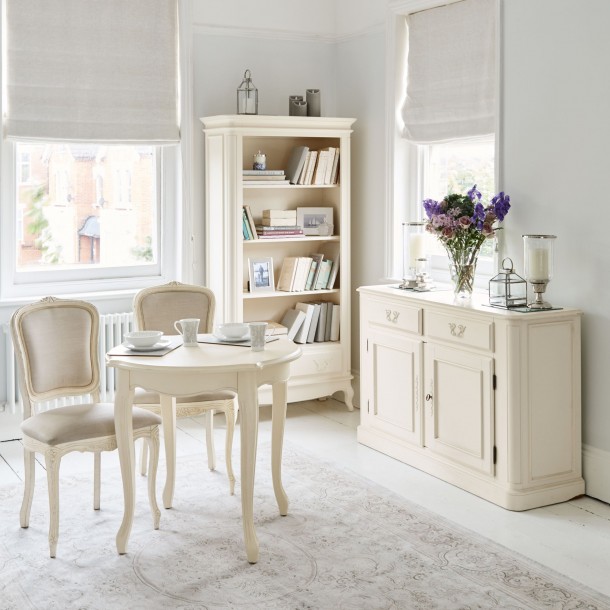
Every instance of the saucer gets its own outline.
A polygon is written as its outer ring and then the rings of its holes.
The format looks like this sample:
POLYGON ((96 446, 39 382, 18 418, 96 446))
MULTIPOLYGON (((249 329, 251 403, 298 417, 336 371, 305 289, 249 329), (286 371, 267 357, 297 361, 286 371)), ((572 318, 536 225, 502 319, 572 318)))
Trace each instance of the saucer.
POLYGON ((230 339, 224 336, 216 334, 212 335, 219 341, 225 343, 237 343, 244 342, 250 340, 250 333, 246 333, 246 334, 239 338, 234 339, 230 339))
POLYGON ((141 347, 136 346, 126 341, 124 341, 122 345, 128 349, 132 351, 145 352, 154 351, 162 349, 170 345, 171 341, 168 339, 163 339, 151 346, 141 347))

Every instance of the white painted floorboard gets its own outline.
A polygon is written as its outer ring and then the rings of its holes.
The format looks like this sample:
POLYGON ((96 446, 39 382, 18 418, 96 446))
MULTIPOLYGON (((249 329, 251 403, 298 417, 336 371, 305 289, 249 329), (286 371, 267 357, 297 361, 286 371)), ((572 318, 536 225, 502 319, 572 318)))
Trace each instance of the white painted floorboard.
MULTIPOLYGON (((329 399, 325 401, 310 401, 289 404, 285 440, 324 460, 335 462, 461 526, 476 532, 605 594, 610 596, 610 505, 584 496, 564 503, 523 512, 507 511, 475 496, 357 443, 356 428, 359 422, 359 411, 348 412, 343 403, 329 399)), ((204 421, 202 417, 178 420, 177 448, 179 455, 201 454, 203 467, 207 467, 204 421)), ((23 475, 22 450, 20 441, 0 442, 0 486, 19 483, 23 475)), ((88 454, 70 454, 62 460, 61 475, 92 470, 92 456, 88 454)), ((224 451, 225 425, 223 414, 215 416, 215 441, 218 454, 224 451)), ((270 407, 262 406, 260 414, 259 439, 270 440, 270 407)), ((117 452, 103 454, 103 466, 118 466, 117 452)), ((224 459, 217 459, 217 470, 225 475, 224 459)), ((162 450, 159 480, 163 481, 165 469, 162 450)), ((234 459, 234 468, 239 478, 239 460, 234 459)), ((238 424, 234 444, 239 445, 239 428, 238 424)), ((43 467, 39 466, 37 476, 45 476, 43 467)), ((175 491, 179 493, 179 470, 175 491)))

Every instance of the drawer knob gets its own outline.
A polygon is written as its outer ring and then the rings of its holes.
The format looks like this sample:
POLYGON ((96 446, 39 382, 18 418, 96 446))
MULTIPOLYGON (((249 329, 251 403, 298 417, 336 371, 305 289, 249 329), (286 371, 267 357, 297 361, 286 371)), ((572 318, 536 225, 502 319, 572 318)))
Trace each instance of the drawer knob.
POLYGON ((459 338, 462 338, 466 329, 466 326, 460 324, 458 325, 454 323, 449 323, 449 325, 450 331, 452 336, 455 336, 459 338))
POLYGON ((433 397, 432 396, 430 393, 426 394, 425 399, 425 400, 429 402, 430 401, 431 401, 433 397))
POLYGON ((397 323, 398 318, 400 314, 400 312, 394 310, 394 311, 387 309, 386 310, 386 318, 389 322, 393 323, 397 323))

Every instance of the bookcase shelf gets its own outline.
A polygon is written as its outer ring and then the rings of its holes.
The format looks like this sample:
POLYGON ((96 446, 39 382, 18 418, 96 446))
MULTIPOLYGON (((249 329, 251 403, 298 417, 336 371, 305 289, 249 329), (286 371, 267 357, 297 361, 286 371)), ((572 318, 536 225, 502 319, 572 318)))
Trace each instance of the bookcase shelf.
MULTIPOLYGON (((202 117, 205 146, 205 249, 206 283, 215 292, 217 303, 217 322, 269 320, 280 323, 286 312, 300 303, 310 304, 322 301, 339 311, 339 341, 324 341, 302 344, 303 356, 291 365, 291 378, 288 385, 288 402, 328 396, 340 391, 348 408, 352 409, 353 396, 350 351, 351 308, 350 255, 350 139, 354 119, 321 117, 283 117, 235 115, 202 117), (338 261, 338 274, 333 288, 295 292, 273 291, 248 291, 250 259, 264 258, 272 261, 276 285, 285 257, 308 257, 321 253, 329 260, 338 261), (266 154, 268 170, 286 169, 292 152, 297 146, 306 146, 312 151, 331 147, 339 149, 339 171, 337 183, 304 185, 284 184, 243 184, 243 170, 252 168, 253 155, 260 150, 266 154), (247 204, 257 224, 265 209, 292 210, 299 208, 331 208, 334 228, 333 236, 310 236, 243 240, 242 209, 247 204)), ((270 389, 262 387, 259 393, 261 403, 269 403, 270 389)))

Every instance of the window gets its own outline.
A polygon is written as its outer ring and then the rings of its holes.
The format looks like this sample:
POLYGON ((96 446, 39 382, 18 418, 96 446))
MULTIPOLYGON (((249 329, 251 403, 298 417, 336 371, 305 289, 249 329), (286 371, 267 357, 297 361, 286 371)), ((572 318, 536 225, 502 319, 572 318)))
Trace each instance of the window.
POLYGON ((26 184, 30 182, 31 168, 30 154, 29 150, 22 150, 19 155, 18 182, 22 184, 26 184))
MULTIPOLYGON (((386 266, 388 279, 395 280, 402 277, 403 246, 402 241, 402 222, 423 220, 422 202, 425 198, 440 199, 449 192, 466 193, 475 183, 487 202, 496 192, 496 139, 494 134, 496 122, 495 92, 497 79, 497 67, 495 59, 495 27, 493 23, 497 9, 495 0, 405 0, 391 6, 395 27, 389 31, 393 62, 388 88, 393 105, 389 123, 389 137, 393 145, 391 149, 389 191, 387 214, 387 245, 386 266), (440 12, 447 10, 457 10, 466 28, 473 28, 485 49, 493 47, 494 53, 479 51, 479 55, 491 56, 493 61, 482 59, 480 73, 470 71, 472 56, 461 64, 469 66, 463 78, 455 76, 461 66, 452 66, 447 71, 448 62, 437 53, 444 25, 448 36, 454 35, 455 13, 451 14, 444 24, 436 19, 440 12), (453 79, 471 84, 469 79, 483 78, 487 99, 486 105, 472 104, 474 111, 469 113, 471 104, 460 99, 460 91, 456 91, 453 79), (415 25, 410 16, 416 17, 421 30, 416 35, 408 28, 415 25), (440 66, 438 80, 428 83, 435 66, 440 66), (486 21, 478 27, 472 20, 484 12, 486 21), (407 57, 418 40, 423 44, 417 47, 413 62, 407 57), (415 87, 416 95, 406 95, 405 85, 415 87), (428 43, 434 47, 431 61, 426 56, 428 43), (413 124, 405 125, 405 112, 411 113, 413 124), (438 96, 449 101, 432 108, 438 96), (450 81, 441 80, 448 74, 452 75, 450 81), (409 75, 409 64, 416 73, 409 75), (446 90, 446 97, 436 92, 446 90), (430 29, 438 35, 429 36, 430 29)), ((494 251, 497 245, 490 239, 481 251, 477 276, 482 283, 494 273, 494 251)), ((449 279, 445 250, 439 244, 432 257, 433 275, 439 282, 449 279)), ((461 41, 473 38, 458 34, 457 47, 464 46, 461 41)), ((472 54, 472 45, 468 43, 467 53, 472 54)), ((474 86, 467 96, 479 88, 474 86)))

